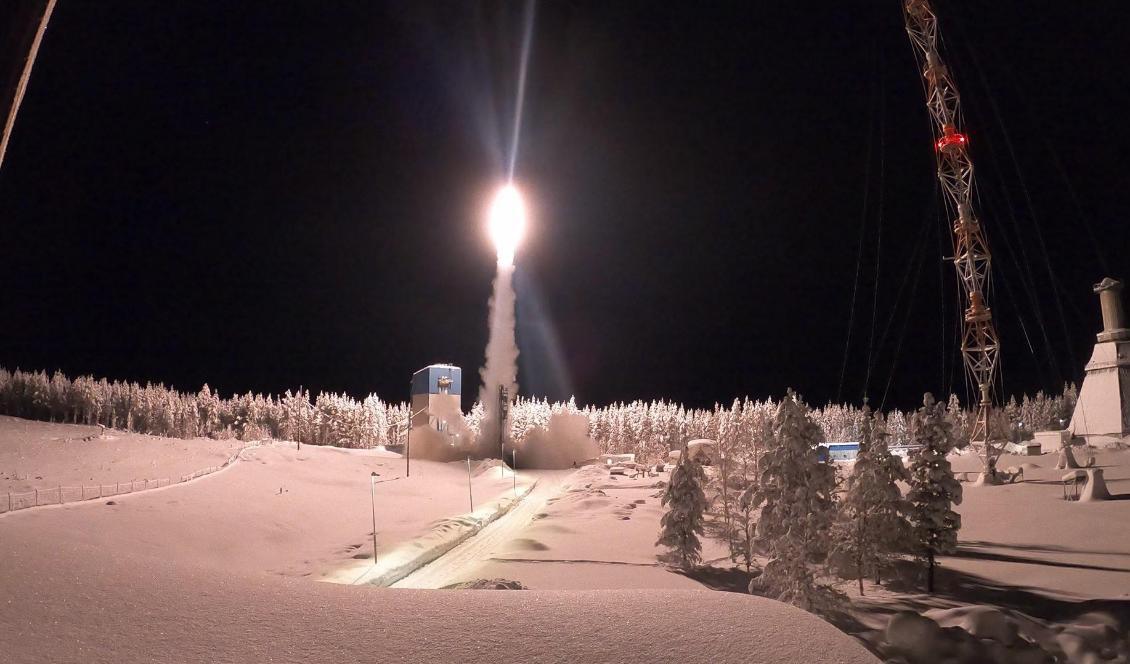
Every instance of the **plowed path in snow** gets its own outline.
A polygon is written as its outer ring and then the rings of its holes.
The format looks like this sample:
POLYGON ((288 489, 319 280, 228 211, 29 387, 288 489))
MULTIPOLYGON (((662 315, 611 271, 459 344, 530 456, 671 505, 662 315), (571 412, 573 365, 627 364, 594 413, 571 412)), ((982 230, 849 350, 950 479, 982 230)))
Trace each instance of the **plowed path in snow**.
POLYGON ((489 559, 498 548, 515 537, 528 526, 536 515, 544 510, 547 501, 557 495, 572 471, 547 471, 539 474, 538 485, 512 510, 484 528, 478 533, 440 557, 393 584, 392 588, 438 589, 467 579, 463 575, 469 569, 489 559))

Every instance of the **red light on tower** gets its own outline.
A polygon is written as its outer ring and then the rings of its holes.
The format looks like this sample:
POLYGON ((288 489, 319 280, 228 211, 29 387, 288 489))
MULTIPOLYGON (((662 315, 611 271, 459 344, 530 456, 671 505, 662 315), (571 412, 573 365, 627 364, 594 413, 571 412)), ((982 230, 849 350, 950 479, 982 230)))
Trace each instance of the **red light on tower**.
POLYGON ((963 134, 959 133, 951 126, 947 125, 944 129, 944 133, 936 142, 936 149, 939 151, 944 151, 948 148, 955 145, 963 147, 967 144, 967 137, 963 134))

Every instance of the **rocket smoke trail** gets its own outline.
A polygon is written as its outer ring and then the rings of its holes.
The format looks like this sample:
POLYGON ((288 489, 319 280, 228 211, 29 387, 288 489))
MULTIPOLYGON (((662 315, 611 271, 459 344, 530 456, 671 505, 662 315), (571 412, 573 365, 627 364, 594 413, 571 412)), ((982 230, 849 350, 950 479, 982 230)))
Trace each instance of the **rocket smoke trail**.
POLYGON ((518 349, 515 336, 515 292, 513 286, 514 266, 500 261, 493 285, 493 292, 489 307, 489 338, 485 355, 485 366, 479 371, 482 383, 479 397, 484 406, 484 417, 481 424, 479 452, 485 456, 497 455, 501 420, 499 410, 499 386, 505 386, 512 397, 517 392, 517 365, 518 349))
POLYGON ((489 305, 489 337, 481 376, 480 400, 484 407, 484 416, 480 427, 479 454, 492 455, 499 452, 500 429, 504 425, 500 411, 500 387, 505 387, 511 399, 517 393, 517 357, 514 276, 514 252, 522 234, 525 211, 519 194, 512 184, 517 160, 529 57, 534 21, 535 0, 528 0, 524 11, 524 27, 518 77, 513 130, 507 174, 508 185, 501 191, 491 210, 491 231, 498 253, 497 272, 493 284, 493 292, 489 305))

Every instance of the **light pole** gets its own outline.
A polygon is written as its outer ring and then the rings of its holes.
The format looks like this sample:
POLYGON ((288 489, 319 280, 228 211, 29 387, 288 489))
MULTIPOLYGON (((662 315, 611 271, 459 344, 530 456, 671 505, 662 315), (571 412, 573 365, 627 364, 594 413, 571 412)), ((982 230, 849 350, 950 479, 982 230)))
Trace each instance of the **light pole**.
POLYGON ((515 498, 517 497, 516 484, 516 448, 512 450, 512 466, 513 488, 515 498))
POLYGON ((377 563, 377 537, 375 503, 375 488, 376 478, 379 476, 377 472, 373 471, 370 477, 372 517, 372 532, 374 559, 374 567, 377 563))
POLYGON ((393 481, 401 478, 396 477, 378 481, 379 473, 372 471, 370 477, 372 515, 372 523, 373 529, 372 533, 374 557, 374 567, 377 562, 377 533, 376 522, 375 499, 375 484, 380 483, 393 481))

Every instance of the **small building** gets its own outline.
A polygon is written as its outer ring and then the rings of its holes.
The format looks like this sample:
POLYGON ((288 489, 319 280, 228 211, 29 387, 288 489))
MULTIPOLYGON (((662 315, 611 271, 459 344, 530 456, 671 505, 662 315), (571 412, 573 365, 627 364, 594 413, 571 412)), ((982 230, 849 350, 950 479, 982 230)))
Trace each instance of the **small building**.
POLYGON ((607 467, 625 464, 635 464, 635 454, 616 454, 609 453, 599 455, 599 462, 607 467))
POLYGON ((430 426, 441 432, 447 431, 449 420, 462 415, 461 402, 461 369, 456 366, 444 364, 435 364, 422 368, 413 374, 411 382, 411 422, 413 427, 430 426))
MULTIPOLYGON (((835 462, 854 462, 858 455, 860 442, 838 442, 836 443, 826 443, 817 447, 818 458, 835 462)), ((913 451, 920 449, 921 445, 895 445, 888 448, 889 452, 904 459, 908 459, 913 451)))
POLYGON ((853 461, 856 459, 859 449, 859 442, 843 442, 841 443, 830 443, 826 444, 828 458, 833 462, 842 462, 853 461))

